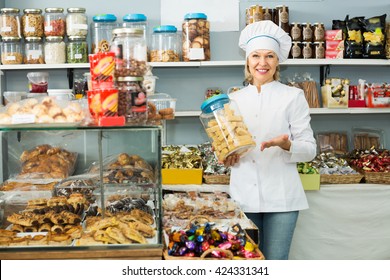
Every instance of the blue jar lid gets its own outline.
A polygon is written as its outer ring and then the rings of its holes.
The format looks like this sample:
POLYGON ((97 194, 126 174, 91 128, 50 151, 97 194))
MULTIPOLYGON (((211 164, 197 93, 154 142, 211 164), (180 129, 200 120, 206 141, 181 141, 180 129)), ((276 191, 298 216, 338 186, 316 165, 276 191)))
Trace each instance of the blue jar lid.
POLYGON ((218 109, 223 108, 223 105, 229 102, 230 100, 228 95, 226 94, 220 94, 211 97, 204 101, 201 106, 201 109, 203 113, 210 113, 218 109))
POLYGON ((192 19, 207 19, 207 15, 203 13, 187 13, 184 17, 185 20, 192 19))
POLYGON ((117 18, 115 15, 111 14, 99 14, 94 16, 93 17, 93 21, 96 22, 114 22, 118 19, 117 18))
POLYGON ((157 33, 170 32, 177 32, 177 28, 175 26, 171 25, 160 25, 162 26, 158 26, 154 28, 153 27, 153 32, 157 33))
POLYGON ((147 17, 143 14, 127 14, 123 17, 123 21, 128 22, 142 22, 147 21, 147 17))

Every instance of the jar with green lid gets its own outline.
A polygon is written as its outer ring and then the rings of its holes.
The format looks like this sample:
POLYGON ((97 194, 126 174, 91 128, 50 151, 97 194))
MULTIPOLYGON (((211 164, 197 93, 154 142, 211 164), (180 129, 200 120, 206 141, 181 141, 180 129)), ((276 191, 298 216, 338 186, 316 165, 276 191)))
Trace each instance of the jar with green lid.
POLYGON ((43 37, 44 35, 44 20, 41 9, 24 9, 23 11, 24 13, 22 17, 22 33, 24 37, 43 37))
POLYGON ((114 73, 115 77, 127 77, 125 76, 141 77, 145 75, 147 68, 147 52, 146 43, 143 37, 143 30, 135 28, 117 28, 112 31, 113 35, 110 50, 115 53, 115 71, 114 73))
POLYGON ((177 34, 177 28, 172 25, 164 25, 153 28, 153 33, 151 37, 151 41, 149 49, 150 59, 151 62, 176 62, 180 61, 180 48, 181 44, 179 42, 179 38, 177 34))
POLYGON ((46 40, 44 46, 44 51, 45 63, 48 64, 62 64, 66 62, 66 45, 64 41, 62 36, 48 36, 50 37, 46 37, 46 40))
POLYGON ((16 8, 2 8, 0 11, 0 35, 3 37, 21 37, 21 28, 19 12, 20 10, 16 8))
POLYGON ((22 64, 23 62, 23 55, 21 43, 21 38, 17 37, 4 37, 2 38, 1 49, 1 63, 5 65, 8 64, 22 64))
POLYGON ((86 9, 84 8, 68 8, 67 11, 68 12, 66 18, 66 32, 67 36, 87 36, 88 32, 88 18, 86 14, 86 9))
POLYGON ((87 63, 88 61, 88 45, 85 36, 70 36, 69 35, 66 49, 67 63, 87 63))
POLYGON ((91 37, 92 45, 91 52, 93 53, 106 52, 110 50, 110 43, 112 39, 112 31, 118 27, 117 21, 117 17, 112 14, 100 14, 94 16, 91 25, 91 37))
POLYGON ((129 28, 135 28, 142 29, 144 32, 144 40, 147 41, 148 35, 148 28, 147 17, 143 14, 135 13, 133 14, 127 14, 122 18, 123 22, 122 27, 129 28))
POLYGON ((65 36, 65 29, 66 31, 65 23, 66 23, 65 19, 65 15, 63 13, 64 9, 62 8, 47 8, 45 9, 44 22, 44 34, 46 37, 51 36, 65 36))
POLYGON ((25 45, 24 56, 24 63, 27 64, 43 64, 45 63, 44 58, 43 47, 42 38, 40 37, 26 37, 24 47, 25 45))
POLYGON ((185 15, 183 24, 182 25, 182 49, 183 61, 191 61, 195 60, 208 61, 210 60, 210 24, 207 17, 204 13, 189 13, 185 15))

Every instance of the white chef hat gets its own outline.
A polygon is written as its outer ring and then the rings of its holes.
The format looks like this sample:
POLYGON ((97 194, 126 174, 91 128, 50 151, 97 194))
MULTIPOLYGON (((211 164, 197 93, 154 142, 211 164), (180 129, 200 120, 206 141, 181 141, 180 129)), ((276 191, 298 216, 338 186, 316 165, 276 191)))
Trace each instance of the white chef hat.
POLYGON ((279 59, 279 63, 285 61, 288 57, 290 51, 291 45, 291 37, 281 28, 269 20, 263 20, 247 25, 242 31, 239 40, 239 47, 246 51, 246 58, 254 51, 260 49, 272 50, 276 53, 279 59))

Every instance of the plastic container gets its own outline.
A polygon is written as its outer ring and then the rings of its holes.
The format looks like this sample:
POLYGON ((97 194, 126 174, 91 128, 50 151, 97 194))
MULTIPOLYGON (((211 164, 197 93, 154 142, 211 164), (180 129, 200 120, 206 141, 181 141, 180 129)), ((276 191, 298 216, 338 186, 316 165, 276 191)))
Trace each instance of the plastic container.
POLYGON ((22 33, 24 37, 43 37, 44 35, 44 18, 42 14, 42 10, 40 9, 24 9, 23 11, 24 13, 22 17, 22 33))
POLYGON ((9 103, 17 102, 21 100, 26 98, 27 94, 26 92, 9 91, 5 91, 3 94, 4 100, 4 105, 6 105, 9 103))
POLYGON ((44 22, 44 34, 46 37, 51 36, 65 36, 66 26, 65 16, 63 12, 65 10, 62 8, 47 8, 45 9, 44 22))
POLYGON ((47 93, 48 85, 49 73, 47 72, 30 72, 26 75, 29 81, 29 92, 32 93, 47 93))
POLYGON ((126 28, 135 28, 142 29, 144 33, 144 40, 147 41, 148 35, 148 26, 147 17, 143 14, 135 13, 133 14, 128 14, 123 17, 123 22, 122 26, 126 28))
POLYGON ((88 34, 88 18, 86 14, 86 9, 84 8, 68 8, 67 10, 68 14, 66 16, 66 32, 67 36, 87 36, 88 34))
POLYGON ((73 97, 73 93, 72 89, 49 89, 47 90, 48 96, 55 98, 54 99, 58 101, 67 100, 72 100, 74 96, 73 97))
POLYGON ((175 118, 176 99, 165 93, 158 93, 148 97, 149 108, 148 117, 149 120, 159 120, 161 119, 170 120, 175 118))
POLYGON ((44 53, 42 39, 41 37, 26 37, 25 40, 24 62, 26 64, 43 64, 45 63, 44 58, 44 53))
POLYGON ((179 42, 179 38, 177 34, 177 28, 172 25, 164 25, 153 28, 153 33, 151 37, 151 42, 149 50, 150 58, 150 62, 176 62, 180 61, 180 48, 181 44, 179 42))
POLYGON ((88 45, 85 36, 70 36, 69 35, 68 40, 66 47, 66 59, 67 63, 87 63, 88 61, 88 45))
POLYGON ((116 85, 118 89, 118 116, 125 116, 127 123, 134 124, 145 124, 147 120, 147 95, 142 85, 143 77, 118 77, 116 85))
POLYGON ((243 119, 235 102, 229 98, 227 94, 219 94, 204 101, 201 106, 202 112, 200 116, 200 119, 205 130, 214 149, 216 156, 221 163, 226 159, 226 157, 232 154, 236 154, 243 156, 249 151, 255 147, 256 145, 252 137, 243 121, 243 119))
POLYGON ((19 12, 20 10, 17 8, 2 8, 0 11, 0 35, 3 37, 21 37, 21 26, 19 12))
POLYGON ((21 43, 21 38, 17 37, 4 37, 2 38, 1 49, 1 63, 4 64, 22 64, 23 62, 23 53, 21 43))
POLYGON ((147 70, 147 52, 146 43, 143 37, 143 30, 135 28, 117 28, 112 31, 113 35, 112 41, 110 50, 115 53, 115 58, 116 64, 114 73, 115 77, 126 77, 131 76, 136 77, 140 77, 144 76, 147 70))
POLYGON ((91 36, 92 46, 91 53, 106 52, 110 50, 110 43, 112 39, 112 31, 118 27, 117 21, 117 17, 112 14, 101 14, 93 16, 93 21, 91 24, 91 36))
POLYGON ((44 45, 44 49, 45 63, 48 64, 62 64, 66 62, 66 45, 61 36, 49 36, 51 37, 46 37, 46 41, 44 45))
POLYGON ((210 61, 210 24, 207 17, 204 13, 190 13, 185 15, 183 24, 182 25, 182 49, 183 61, 193 61, 191 60, 210 61))

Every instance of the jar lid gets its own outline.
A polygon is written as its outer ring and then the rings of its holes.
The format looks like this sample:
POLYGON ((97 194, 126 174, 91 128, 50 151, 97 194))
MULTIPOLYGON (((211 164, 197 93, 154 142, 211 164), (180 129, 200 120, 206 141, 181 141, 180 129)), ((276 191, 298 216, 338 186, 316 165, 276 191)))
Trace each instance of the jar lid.
POLYGON ((118 19, 117 18, 115 15, 111 14, 99 14, 94 16, 93 17, 93 21, 98 22, 114 22, 118 19))
POLYGON ((220 94, 218 95, 214 95, 213 97, 209 98, 202 103, 201 108, 202 112, 205 113, 210 113, 218 109, 223 108, 223 105, 229 102, 230 100, 227 94, 220 94))
POLYGON ((86 36, 79 35, 77 36, 70 36, 67 38, 71 41, 80 40, 86 40, 86 36))
POLYGON ((38 14, 42 13, 42 10, 40 9, 31 8, 31 10, 29 7, 28 9, 24 9, 23 12, 25 13, 29 13, 38 14))
POLYGON ((2 7, 1 12, 6 14, 9 13, 19 13, 20 10, 17 8, 3 8, 2 7))
POLYGON ((46 41, 53 42, 59 41, 63 40, 63 37, 61 36, 48 36, 47 38, 46 36, 46 41))
POLYGON ((184 17, 185 20, 190 19, 207 19, 207 18, 206 14, 202 13, 187 13, 184 17))
POLYGON ((5 42, 17 42, 21 40, 21 38, 19 37, 2 37, 2 41, 5 42))
POLYGON ((52 13, 61 13, 65 10, 62 8, 45 8, 45 12, 52 13))
POLYGON ((137 28, 116 28, 112 30, 112 34, 117 34, 115 35, 124 34, 130 34, 139 35, 143 35, 144 33, 143 29, 137 28))
POLYGON ((157 33, 172 32, 177 32, 177 28, 175 26, 171 25, 160 25, 162 26, 158 26, 154 28, 153 27, 153 32, 157 33))
POLYGON ((72 13, 85 13, 86 11, 86 9, 84 8, 78 7, 76 8, 69 8, 68 7, 67 12, 72 13))
POLYGON ((145 79, 142 77, 137 77, 128 76, 124 77, 118 77, 117 80, 118 82, 122 82, 137 81, 142 81, 145 79))
POLYGON ((28 42, 38 42, 42 40, 42 37, 25 37, 25 40, 28 42))
POLYGON ((139 14, 135 13, 137 14, 128 14, 123 17, 123 21, 128 22, 140 22, 147 21, 147 17, 143 14, 139 14))

